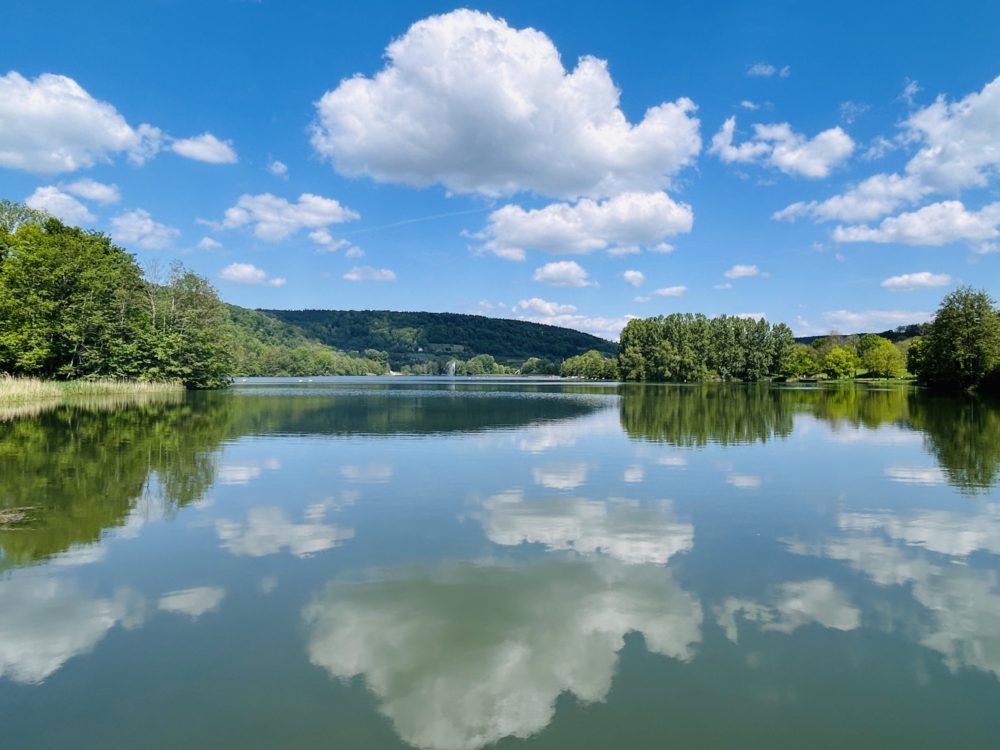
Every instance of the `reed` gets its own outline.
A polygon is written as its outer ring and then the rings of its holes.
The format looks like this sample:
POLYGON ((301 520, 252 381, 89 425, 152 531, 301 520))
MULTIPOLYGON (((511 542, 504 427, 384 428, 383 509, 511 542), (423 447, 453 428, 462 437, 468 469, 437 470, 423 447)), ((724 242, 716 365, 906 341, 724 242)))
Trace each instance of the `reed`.
POLYGON ((133 401, 139 401, 171 394, 181 394, 184 389, 181 383, 174 381, 161 381, 153 382, 109 379, 68 381, 64 382, 0 375, 0 413, 5 413, 9 417, 22 413, 29 414, 62 404, 76 404, 95 399, 124 404, 133 401))

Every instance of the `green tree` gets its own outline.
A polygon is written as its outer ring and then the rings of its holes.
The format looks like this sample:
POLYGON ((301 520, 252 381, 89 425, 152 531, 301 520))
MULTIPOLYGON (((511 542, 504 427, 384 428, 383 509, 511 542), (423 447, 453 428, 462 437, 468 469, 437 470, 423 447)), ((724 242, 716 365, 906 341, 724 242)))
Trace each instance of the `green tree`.
POLYGON ((46 377, 71 378, 102 376, 137 376, 136 361, 124 362, 122 356, 127 350, 134 351, 134 342, 142 337, 142 319, 136 314, 143 290, 141 273, 132 256, 113 244, 108 236, 67 226, 55 219, 46 219, 43 226, 31 221, 20 224, 14 234, 5 235, 6 254, 0 273, 0 367, 8 372, 46 377))
POLYGON ((994 301, 987 293, 964 286, 948 294, 942 302, 932 322, 927 325, 918 353, 911 355, 910 368, 922 383, 947 388, 966 388, 980 384, 1000 365, 1000 316, 994 306, 994 301))
POLYGON ((890 341, 879 336, 866 335, 859 341, 858 350, 858 357, 861 368, 867 371, 868 375, 874 377, 899 377, 905 373, 905 362, 903 353, 890 341))
POLYGON ((788 378, 803 378, 821 371, 820 363, 815 351, 811 346, 800 344, 795 344, 784 362, 780 372, 788 378))
POLYGON ((847 347, 835 345, 826 353, 823 359, 823 371, 828 374, 831 378, 842 379, 853 377, 857 367, 857 358, 853 350, 847 347))

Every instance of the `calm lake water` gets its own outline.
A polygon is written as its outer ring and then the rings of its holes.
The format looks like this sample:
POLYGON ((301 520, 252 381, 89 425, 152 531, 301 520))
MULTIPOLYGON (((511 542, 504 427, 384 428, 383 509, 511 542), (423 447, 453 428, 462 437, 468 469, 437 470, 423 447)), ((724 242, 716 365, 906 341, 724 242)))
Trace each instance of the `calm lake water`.
POLYGON ((0 528, 0 747, 7 749, 235 748, 565 748, 1000 748, 1000 410, 971 398, 942 399, 904 388, 709 387, 582 385, 555 382, 370 379, 251 382, 228 391, 111 410, 96 405, 0 418, 0 509, 28 508, 26 520, 0 528))

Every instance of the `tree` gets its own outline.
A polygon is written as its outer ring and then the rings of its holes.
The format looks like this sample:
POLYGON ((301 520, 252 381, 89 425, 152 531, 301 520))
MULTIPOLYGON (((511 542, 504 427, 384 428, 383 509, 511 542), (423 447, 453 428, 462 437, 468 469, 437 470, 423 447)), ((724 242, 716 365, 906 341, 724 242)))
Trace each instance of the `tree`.
POLYGON ((831 378, 842 379, 853 377, 857 366, 857 358, 853 350, 843 346, 834 345, 827 353, 823 359, 823 371, 827 373, 831 378))
POLYGON ((820 363, 814 349, 807 345, 795 344, 785 361, 780 372, 789 378, 802 378, 817 373, 821 371, 820 363))
POLYGON ((1000 363, 1000 316, 994 306, 994 300, 984 291, 976 291, 966 285, 947 295, 943 300, 932 322, 927 325, 920 347, 910 360, 911 369, 921 382, 932 386, 948 388, 966 388, 980 384, 995 371, 1000 363))
POLYGON ((904 374, 905 370, 904 356, 900 349, 890 341, 879 336, 866 335, 859 341, 858 350, 859 360, 861 368, 867 371, 868 375, 874 377, 898 377, 904 374))
POLYGON ((102 376, 136 376, 137 363, 126 356, 142 338, 142 321, 136 314, 143 288, 141 273, 132 256, 113 244, 108 236, 67 226, 50 217, 41 225, 31 221, 21 223, 14 234, 6 235, 7 254, 0 269, 0 368, 12 373, 48 377, 71 378, 102 376))

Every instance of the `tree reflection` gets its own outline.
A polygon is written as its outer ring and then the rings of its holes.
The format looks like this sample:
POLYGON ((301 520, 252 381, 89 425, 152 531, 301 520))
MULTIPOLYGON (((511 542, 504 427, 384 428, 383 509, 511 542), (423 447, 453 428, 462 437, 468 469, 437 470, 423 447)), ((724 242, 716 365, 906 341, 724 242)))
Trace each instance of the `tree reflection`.
POLYGON ((214 480, 214 450, 229 432, 229 417, 223 401, 200 403, 170 399, 107 409, 91 405, 63 406, 31 418, 0 423, 0 509, 24 509, 25 521, 0 528, 1 566, 6 567, 44 560, 71 547, 98 541, 106 529, 123 525, 140 498, 154 496, 166 512, 199 499, 214 480))
POLYGON ((924 433, 926 445, 935 457, 951 483, 968 492, 977 492, 995 485, 1000 468, 1000 413, 996 402, 968 395, 954 397, 926 394, 916 394, 910 398, 910 425, 924 433))

